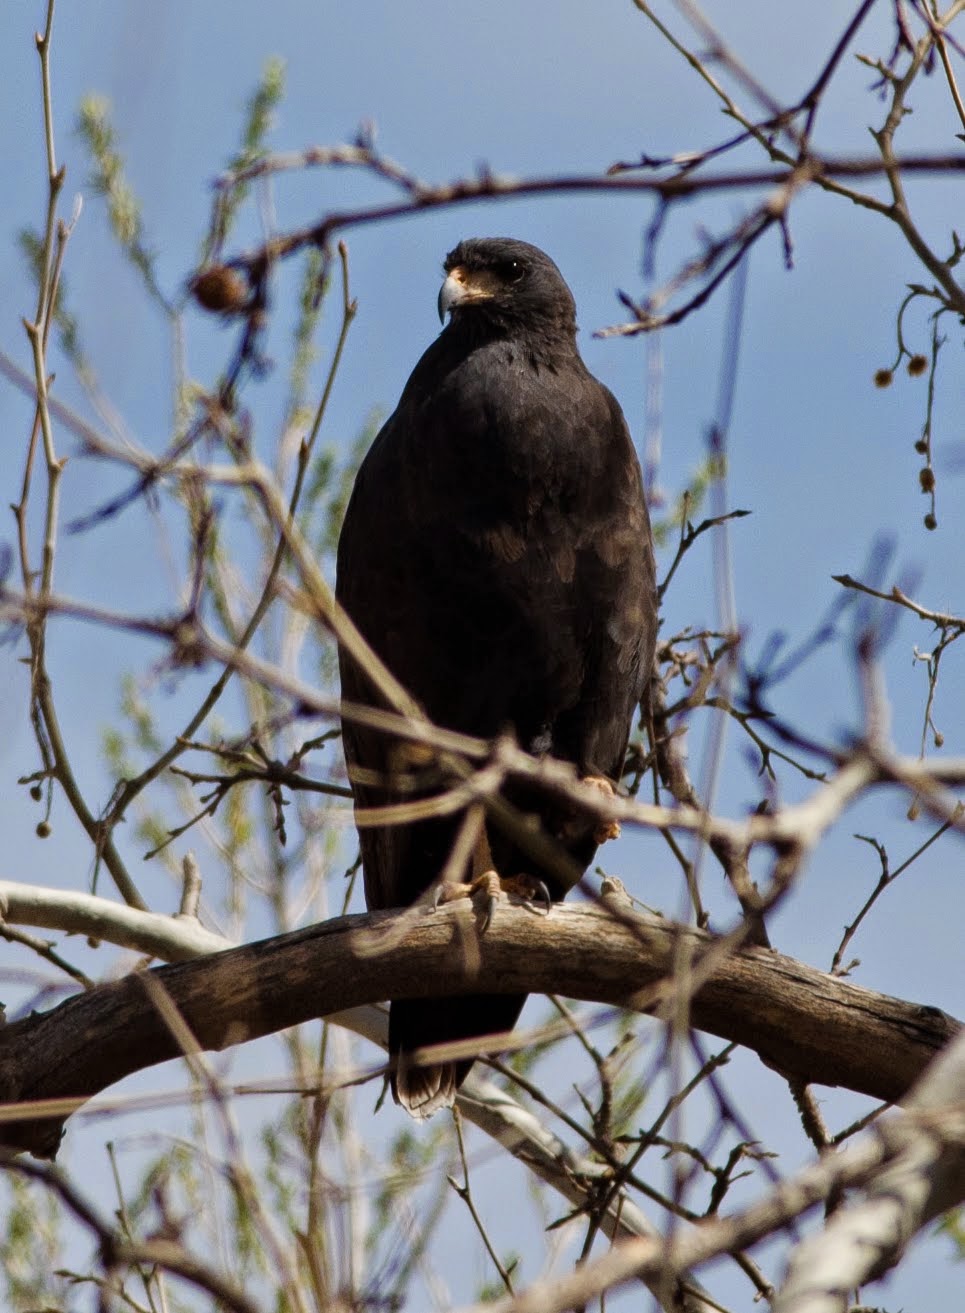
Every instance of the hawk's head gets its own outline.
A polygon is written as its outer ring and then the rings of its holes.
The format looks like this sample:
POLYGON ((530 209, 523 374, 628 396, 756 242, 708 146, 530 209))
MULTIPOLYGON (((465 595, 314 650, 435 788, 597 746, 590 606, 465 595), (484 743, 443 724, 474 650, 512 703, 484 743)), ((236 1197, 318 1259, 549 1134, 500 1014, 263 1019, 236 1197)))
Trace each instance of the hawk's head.
POLYGON ((551 326, 575 333, 575 305, 572 295, 556 265, 546 254, 533 245, 512 238, 475 238, 462 241, 447 255, 444 266, 446 277, 439 294, 438 307, 441 321, 449 313, 454 324, 466 316, 481 316, 493 322, 545 330, 551 326))

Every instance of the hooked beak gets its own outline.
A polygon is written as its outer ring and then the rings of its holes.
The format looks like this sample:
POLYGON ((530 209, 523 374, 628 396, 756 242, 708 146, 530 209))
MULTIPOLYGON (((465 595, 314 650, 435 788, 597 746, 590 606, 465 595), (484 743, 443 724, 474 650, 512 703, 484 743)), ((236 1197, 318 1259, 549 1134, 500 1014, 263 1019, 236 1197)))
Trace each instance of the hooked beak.
POLYGON ((455 307, 465 300, 467 295, 465 271, 461 267, 457 267, 448 273, 439 291, 437 305, 440 322, 444 323, 447 314, 455 307))

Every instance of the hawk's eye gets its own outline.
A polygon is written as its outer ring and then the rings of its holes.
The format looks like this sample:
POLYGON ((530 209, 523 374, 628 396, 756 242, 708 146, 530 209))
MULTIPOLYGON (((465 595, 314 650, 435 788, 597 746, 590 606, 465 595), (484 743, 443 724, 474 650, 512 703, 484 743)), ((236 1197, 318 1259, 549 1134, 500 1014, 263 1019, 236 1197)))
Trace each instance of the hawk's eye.
POLYGON ((496 266, 496 272, 502 281, 509 283, 518 283, 523 277, 526 270, 520 261, 512 260, 503 262, 496 266))

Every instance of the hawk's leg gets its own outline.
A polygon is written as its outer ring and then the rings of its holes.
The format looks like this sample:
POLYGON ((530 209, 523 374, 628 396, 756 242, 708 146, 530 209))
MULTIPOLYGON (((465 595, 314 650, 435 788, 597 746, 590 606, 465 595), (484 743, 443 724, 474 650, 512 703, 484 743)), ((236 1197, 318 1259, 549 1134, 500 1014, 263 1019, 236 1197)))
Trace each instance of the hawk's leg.
POLYGON ((538 902, 543 902, 548 913, 551 903, 549 892, 544 882, 538 878, 523 874, 510 877, 501 877, 495 869, 487 836, 483 826, 472 853, 472 878, 466 883, 444 882, 437 888, 436 905, 465 897, 473 897, 482 890, 486 895, 486 909, 479 933, 485 933, 491 923, 500 894, 514 894, 535 907, 538 902))

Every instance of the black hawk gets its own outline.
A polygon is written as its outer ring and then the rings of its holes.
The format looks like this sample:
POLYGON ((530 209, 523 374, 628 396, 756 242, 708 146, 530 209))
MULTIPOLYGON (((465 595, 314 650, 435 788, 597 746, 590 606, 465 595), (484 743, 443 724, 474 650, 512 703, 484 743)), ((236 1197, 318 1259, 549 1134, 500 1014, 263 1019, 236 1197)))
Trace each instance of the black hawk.
MULTIPOLYGON (((639 466, 622 411, 610 391, 589 373, 577 350, 574 299, 552 259, 532 245, 508 238, 465 239, 446 258, 438 311, 450 321, 417 364, 398 403, 360 466, 338 546, 336 596, 374 651, 439 726, 487 739, 509 730, 527 752, 561 758, 598 783, 620 780, 633 712, 647 690, 653 658, 657 608, 651 533, 639 466)), ((389 1027, 395 1099, 417 1118, 450 1104, 472 1061, 417 1066, 409 1057, 417 1048, 509 1030, 519 1018, 523 996, 476 995, 392 1002, 389 1027)), ((453 815, 359 830, 366 896, 370 909, 408 906, 441 877, 463 818, 453 815)), ((342 737, 357 809, 419 796, 401 782, 399 743, 346 717, 342 737)), ((554 901, 565 897, 566 887, 489 822, 461 878, 492 874, 541 881, 554 901)), ((604 833, 529 787, 506 788, 507 798, 529 815, 535 814, 585 871, 604 833)), ((378 694, 349 656, 340 654, 343 699, 380 706, 378 694)), ((439 780, 424 783, 423 793, 439 792, 439 780)))

